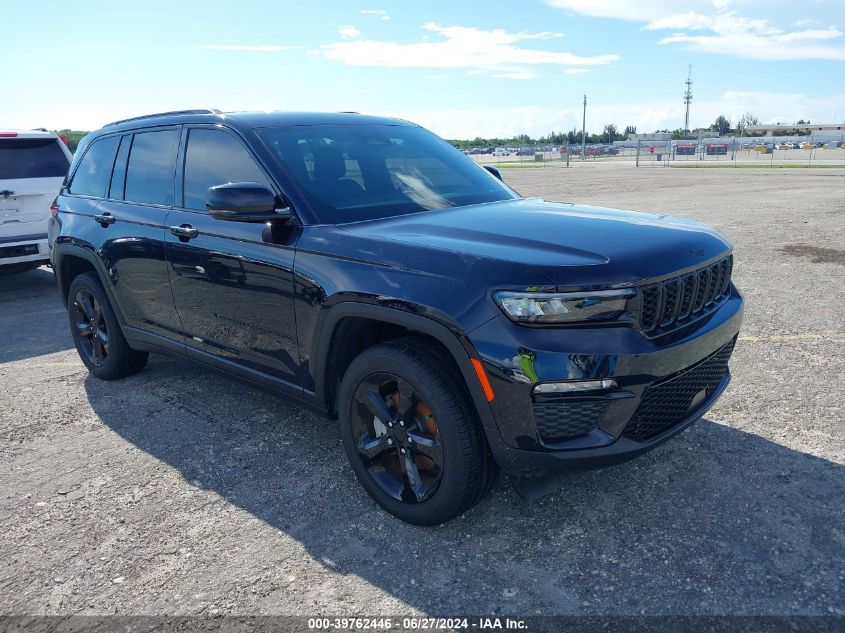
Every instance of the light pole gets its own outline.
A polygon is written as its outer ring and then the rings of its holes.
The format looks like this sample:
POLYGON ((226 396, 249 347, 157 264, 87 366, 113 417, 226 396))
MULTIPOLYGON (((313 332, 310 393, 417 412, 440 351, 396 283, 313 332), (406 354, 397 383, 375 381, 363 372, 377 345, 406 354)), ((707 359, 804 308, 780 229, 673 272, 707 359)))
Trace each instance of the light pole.
POLYGON ((583 104, 582 129, 582 161, 585 160, 585 145, 586 141, 585 132, 585 121, 586 113, 587 97, 588 96, 584 95, 583 104))

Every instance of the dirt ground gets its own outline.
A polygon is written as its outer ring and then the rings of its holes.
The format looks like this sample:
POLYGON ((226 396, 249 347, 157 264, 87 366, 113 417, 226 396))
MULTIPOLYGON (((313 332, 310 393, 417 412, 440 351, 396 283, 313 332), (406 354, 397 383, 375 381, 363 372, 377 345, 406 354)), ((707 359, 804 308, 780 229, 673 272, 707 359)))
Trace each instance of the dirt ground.
POLYGON ((89 377, 72 346, 65 315, 48 268, 0 279, 0 614, 464 614, 845 614, 845 285, 845 169, 751 170, 636 168, 624 162, 504 171, 505 180, 522 193, 549 199, 672 213, 711 223, 735 242, 735 281, 747 298, 746 321, 731 364, 734 382, 717 406, 690 430, 638 460, 606 470, 567 475, 556 493, 533 503, 518 498, 504 480, 476 509, 444 526, 422 529, 401 523, 377 509, 353 478, 334 425, 290 403, 180 361, 155 356, 142 374, 110 385, 89 377))

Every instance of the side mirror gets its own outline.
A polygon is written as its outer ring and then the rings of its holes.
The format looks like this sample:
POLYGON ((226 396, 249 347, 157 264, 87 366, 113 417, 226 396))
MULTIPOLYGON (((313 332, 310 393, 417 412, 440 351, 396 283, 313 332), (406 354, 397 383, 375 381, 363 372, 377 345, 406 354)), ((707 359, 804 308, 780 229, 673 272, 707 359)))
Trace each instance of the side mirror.
POLYGON ((490 173, 494 176, 501 181, 504 181, 500 172, 496 167, 488 165, 484 165, 483 167, 490 173))
POLYGON ((277 196, 264 185, 253 182, 239 182, 219 185, 209 188, 206 207, 210 215, 216 219, 232 221, 256 223, 265 223, 269 221, 289 221, 293 216, 293 212, 290 206, 281 197, 277 196))

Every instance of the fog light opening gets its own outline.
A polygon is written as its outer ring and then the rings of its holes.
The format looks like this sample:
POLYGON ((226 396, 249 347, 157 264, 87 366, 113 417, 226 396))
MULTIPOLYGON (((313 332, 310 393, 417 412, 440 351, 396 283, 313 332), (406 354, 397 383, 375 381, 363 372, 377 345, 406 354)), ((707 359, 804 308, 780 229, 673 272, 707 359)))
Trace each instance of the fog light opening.
POLYGON ((617 387, 616 381, 612 379, 600 379, 598 380, 587 380, 556 382, 539 383, 534 388, 534 393, 545 394, 561 394, 586 391, 606 390, 617 387))

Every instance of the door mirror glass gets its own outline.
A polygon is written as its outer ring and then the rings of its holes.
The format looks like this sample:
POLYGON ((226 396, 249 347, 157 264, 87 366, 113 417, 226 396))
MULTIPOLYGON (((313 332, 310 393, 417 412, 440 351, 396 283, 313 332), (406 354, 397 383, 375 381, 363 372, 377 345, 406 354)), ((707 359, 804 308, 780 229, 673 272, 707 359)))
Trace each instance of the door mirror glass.
POLYGON ((253 182, 239 182, 219 185, 209 188, 206 206, 210 215, 216 219, 245 222, 265 222, 275 220, 288 220, 293 216, 292 209, 284 204, 279 204, 279 198, 264 185, 253 182))

